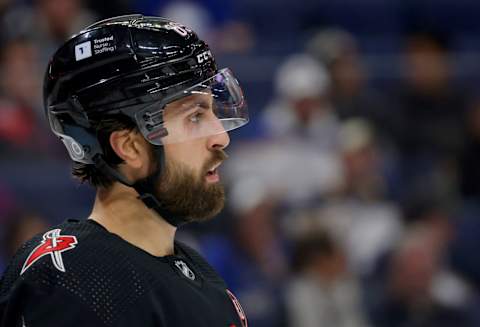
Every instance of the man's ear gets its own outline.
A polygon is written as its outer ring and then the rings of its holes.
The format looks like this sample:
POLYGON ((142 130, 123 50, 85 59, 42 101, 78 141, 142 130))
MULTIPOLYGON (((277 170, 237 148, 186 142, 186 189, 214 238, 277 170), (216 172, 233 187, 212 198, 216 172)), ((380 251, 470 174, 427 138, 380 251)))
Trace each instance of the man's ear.
POLYGON ((111 146, 113 150, 117 155, 120 158, 129 166, 133 168, 142 168, 145 164, 146 160, 148 160, 148 156, 144 156, 148 153, 146 147, 146 143, 142 136, 134 130, 119 130, 111 133, 109 140, 111 146))

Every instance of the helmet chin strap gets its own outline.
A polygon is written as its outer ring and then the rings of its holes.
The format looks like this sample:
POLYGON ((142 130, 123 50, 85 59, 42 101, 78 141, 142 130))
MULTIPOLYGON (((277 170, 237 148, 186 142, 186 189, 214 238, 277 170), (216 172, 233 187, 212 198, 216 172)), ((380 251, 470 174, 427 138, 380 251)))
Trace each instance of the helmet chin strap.
POLYGON ((153 210, 158 214, 166 221, 173 226, 178 227, 188 222, 185 217, 181 217, 168 210, 155 195, 156 185, 163 169, 164 165, 164 157, 163 150, 159 147, 155 147, 154 151, 157 156, 158 160, 157 166, 154 172, 145 178, 132 183, 125 178, 121 173, 107 164, 102 155, 98 154, 92 159, 96 167, 103 173, 112 177, 117 181, 127 186, 135 189, 139 195, 139 199, 149 208, 153 210))

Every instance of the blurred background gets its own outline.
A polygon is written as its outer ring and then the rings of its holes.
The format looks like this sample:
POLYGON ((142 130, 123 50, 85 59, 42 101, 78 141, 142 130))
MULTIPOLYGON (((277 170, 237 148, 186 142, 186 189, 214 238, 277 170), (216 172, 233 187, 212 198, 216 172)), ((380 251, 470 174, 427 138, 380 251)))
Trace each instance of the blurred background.
POLYGON ((241 0, 156 1, 150 0, 85 1, 77 0, 0 0, 0 272, 16 249, 26 238, 66 219, 88 217, 95 191, 74 181, 70 175, 70 161, 62 144, 51 134, 43 113, 41 94, 43 74, 49 57, 69 36, 96 20, 130 12, 165 16, 190 26, 211 45, 220 67, 230 66, 244 86, 252 121, 247 127, 231 133, 230 159, 223 165, 223 178, 228 190, 227 209, 214 221, 181 229, 178 237, 198 249, 222 275, 243 304, 251 326, 330 327, 480 326, 480 163, 480 2, 476 0, 241 0))

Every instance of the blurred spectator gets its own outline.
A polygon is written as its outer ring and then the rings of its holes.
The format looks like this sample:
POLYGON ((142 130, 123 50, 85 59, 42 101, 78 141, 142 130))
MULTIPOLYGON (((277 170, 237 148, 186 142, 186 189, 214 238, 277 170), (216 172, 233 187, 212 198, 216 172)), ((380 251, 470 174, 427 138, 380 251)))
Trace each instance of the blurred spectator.
POLYGON ((329 97, 330 85, 331 81, 327 71, 323 66, 307 55, 300 54, 291 56, 281 65, 276 74, 275 82, 276 90, 276 96, 263 112, 262 121, 273 137, 285 139, 296 138, 316 146, 319 151, 335 152, 337 146, 338 130, 339 123, 329 97))
POLYGON ((378 139, 374 133, 372 125, 366 120, 357 118, 348 120, 343 123, 340 132, 340 148, 342 153, 345 175, 345 183, 343 193, 344 196, 349 196, 368 201, 373 201, 381 199, 384 195, 386 190, 385 180, 383 174, 382 159, 378 146, 378 139))
POLYGON ((96 20, 96 16, 86 8, 82 0, 35 0, 32 7, 12 4, 9 9, 4 15, 3 20, 3 29, 4 33, 3 37, 8 40, 14 38, 22 37, 31 39, 40 51, 39 60, 41 67, 46 67, 48 60, 52 54, 67 38, 96 20))
POLYGON ((474 293, 472 296, 474 300, 472 307, 476 324, 472 324, 474 327, 480 325, 480 256, 477 254, 480 247, 480 221, 478 218, 480 215, 479 201, 472 201, 463 206, 459 219, 455 221, 452 244, 449 249, 449 257, 453 270, 461 276, 472 286, 474 293))
POLYGON ((36 45, 32 43, 29 39, 24 38, 12 40, 3 46, 1 60, 1 73, 11 78, 6 79, 2 79, 1 84, 2 96, 12 100, 22 106, 31 108, 36 115, 43 115, 41 95, 42 90, 41 85, 41 81, 43 73, 42 69, 39 64, 39 50, 36 45))
POLYGON ((25 39, 18 39, 11 41, 4 45, 1 53, 0 70, 3 75, 11 77, 2 79, 0 83, 0 149, 11 153, 26 154, 40 153, 48 148, 48 142, 52 139, 45 127, 42 107, 41 94, 40 69, 38 65, 38 50, 33 43, 25 39))
MULTIPOLYGON (((234 6, 235 2, 232 0, 179 0, 178 3, 187 3, 204 8, 209 14, 216 25, 221 25, 235 18, 234 6)), ((161 1, 153 0, 130 0, 130 7, 133 11, 151 15, 160 13, 162 10, 178 0, 165 0, 161 1)))
POLYGON ((155 9, 154 12, 159 12, 161 16, 168 17, 173 20, 188 26, 194 30, 201 38, 206 40, 210 47, 215 50, 215 53, 243 53, 248 51, 253 47, 254 39, 251 29, 248 24, 237 19, 230 14, 229 7, 232 5, 227 1, 208 0, 198 1, 186 0, 176 1, 167 1, 161 4, 154 2, 155 9))
POLYGON ((411 223, 404 237, 390 256, 385 267, 385 279, 378 275, 370 288, 370 301, 375 302, 372 318, 375 326, 471 326, 471 315, 469 311, 471 298, 469 289, 466 284, 449 270, 445 262, 447 247, 451 237, 451 227, 448 214, 439 207, 427 205, 410 211, 406 213, 411 223))
POLYGON ((331 91, 331 99, 337 115, 342 120, 350 118, 364 118, 371 122, 379 134, 381 145, 390 145, 389 143, 397 141, 400 132, 399 115, 391 103, 377 91, 368 86, 367 70, 362 61, 356 40, 352 34, 340 29, 325 29, 314 35, 307 45, 307 52, 327 67, 332 80, 331 91))
POLYGON ((256 196, 256 192, 251 189, 252 185, 261 186, 264 192, 279 199, 286 204, 290 204, 296 207, 316 201, 321 197, 336 192, 339 188, 343 180, 343 170, 337 157, 320 151, 309 143, 286 139, 244 144, 235 149, 236 160, 225 163, 226 178, 233 181, 236 177, 239 182, 233 187, 246 195, 256 196))
POLYGON ((89 11, 84 8, 81 0, 35 0, 31 7, 24 3, 10 2, 1 18, 3 32, 2 37, 3 45, 1 55, 1 73, 9 78, 3 78, 0 83, 0 150, 19 156, 38 156, 48 152, 55 152, 61 146, 48 131, 44 116, 42 94, 42 81, 47 60, 58 45, 76 31, 93 21, 94 17, 89 11))
POLYGON ((280 67, 277 78, 278 95, 262 115, 263 123, 267 126, 270 137, 260 141, 240 145, 235 155, 237 159, 225 164, 228 180, 242 181, 234 185, 234 189, 244 189, 242 193, 249 194, 252 184, 261 185, 265 193, 276 198, 282 203, 297 206, 313 201, 324 195, 336 192, 342 181, 342 172, 336 151, 338 143, 338 122, 328 102, 328 88, 329 80, 324 69, 312 59, 306 56, 298 55, 290 58, 280 67))
MULTIPOLYGON (((132 11, 131 0, 114 0, 106 1, 86 0, 82 0, 88 4, 88 8, 92 9, 98 15, 100 19, 104 19, 116 16, 124 15, 129 14, 136 12, 144 12, 142 11, 132 11)), ((134 1, 138 3, 138 0, 134 1)))
POLYGON ((465 125, 467 136, 467 141, 463 152, 460 157, 458 171, 459 175, 460 189, 462 196, 467 199, 479 201, 480 197, 480 133, 480 98, 478 98, 470 104, 469 110, 466 116, 466 121, 465 125))
POLYGON ((219 272, 237 295, 247 314, 251 326, 280 327, 285 325, 283 294, 283 283, 286 277, 287 267, 284 245, 278 227, 277 217, 278 213, 278 205, 275 200, 268 198, 257 198, 256 202, 244 202, 242 208, 237 207, 234 214, 236 219, 232 222, 230 238, 225 236, 204 239, 203 250, 208 260, 219 272))
POLYGON ((457 155, 461 149, 464 140, 463 127, 463 122, 465 110, 465 96, 457 89, 452 80, 452 73, 449 58, 449 50, 447 41, 440 37, 432 34, 417 34, 409 37, 405 50, 406 60, 406 81, 400 99, 402 107, 408 128, 408 133, 405 133, 406 141, 404 152, 415 154, 422 152, 440 157, 457 155))
POLYGON ((171 2, 164 6, 161 11, 161 16, 166 17, 189 27, 197 33, 202 38, 206 38, 207 43, 210 44, 212 40, 213 20, 210 14, 205 7, 198 3, 190 1, 180 0, 182 1, 177 1, 171 2))
POLYGON ((7 222, 2 225, 2 240, 0 250, 0 271, 4 271, 5 265, 20 247, 23 243, 37 234, 46 230, 49 226, 43 218, 34 213, 24 212, 18 212, 10 217, 7 222))
POLYGON ((358 284, 348 270, 344 251, 325 233, 311 231, 295 243, 293 258, 293 266, 295 270, 295 274, 288 287, 286 297, 289 326, 296 327, 314 327, 321 326, 350 327, 358 327, 367 326, 362 311, 358 284))
MULTIPOLYGON (((306 219, 315 219, 319 225, 327 229, 346 250, 348 262, 350 269, 359 276, 364 277, 371 273, 375 263, 378 258, 393 247, 396 241, 401 237, 403 229, 398 206, 385 199, 386 184, 383 163, 372 127, 363 119, 350 119, 343 124, 340 133, 340 139, 344 177, 343 186, 338 193, 323 204, 316 215, 306 219)), ((289 220, 289 229, 296 228, 292 225, 298 225, 298 218, 289 220)))
POLYGON ((38 23, 44 29, 37 36, 40 41, 43 37, 46 42, 52 42, 56 44, 62 42, 75 33, 93 21, 95 18, 92 13, 85 8, 83 0, 36 0, 36 4, 40 20, 38 23))
MULTIPOLYGON (((465 95, 453 84, 448 43, 444 38, 430 33, 419 33, 409 36, 405 50, 406 67, 406 79, 399 97, 399 101, 405 121, 402 149, 403 158, 406 170, 405 177, 412 185, 425 182, 425 172, 427 172, 434 185, 439 180, 450 184, 455 177, 456 167, 456 161, 462 150, 465 140, 464 124, 465 106, 465 95)), ((446 185, 446 192, 451 191, 452 185, 446 185)))

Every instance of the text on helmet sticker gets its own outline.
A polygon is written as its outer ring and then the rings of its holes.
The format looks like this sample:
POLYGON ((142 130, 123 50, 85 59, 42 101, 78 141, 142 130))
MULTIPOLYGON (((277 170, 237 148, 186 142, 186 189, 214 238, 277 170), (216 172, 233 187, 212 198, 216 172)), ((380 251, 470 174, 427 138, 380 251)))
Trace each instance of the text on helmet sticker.
POLYGON ((117 49, 116 48, 114 37, 115 36, 111 35, 99 39, 95 39, 93 40, 94 46, 94 54, 96 55, 101 54, 107 52, 113 52, 117 49))

